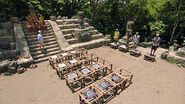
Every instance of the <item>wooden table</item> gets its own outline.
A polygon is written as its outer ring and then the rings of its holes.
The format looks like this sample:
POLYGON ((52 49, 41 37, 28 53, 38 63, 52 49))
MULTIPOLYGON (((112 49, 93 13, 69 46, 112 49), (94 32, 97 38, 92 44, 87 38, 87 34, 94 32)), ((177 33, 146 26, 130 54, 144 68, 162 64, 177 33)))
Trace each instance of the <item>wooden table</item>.
POLYGON ((54 56, 49 56, 48 58, 49 62, 53 69, 54 69, 54 64, 57 64, 59 61, 59 57, 56 55, 52 55, 54 56))
POLYGON ((61 79, 64 79, 64 75, 68 73, 72 72, 72 69, 70 68, 68 63, 66 62, 61 62, 63 63, 58 63, 54 65, 55 69, 56 69, 57 73, 61 79))

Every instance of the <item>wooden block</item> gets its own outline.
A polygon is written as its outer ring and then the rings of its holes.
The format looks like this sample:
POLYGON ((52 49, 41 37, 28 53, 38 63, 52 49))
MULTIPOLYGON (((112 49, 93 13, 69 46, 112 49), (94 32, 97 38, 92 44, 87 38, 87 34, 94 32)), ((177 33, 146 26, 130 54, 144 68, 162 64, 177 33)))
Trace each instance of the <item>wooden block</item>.
POLYGON ((144 56, 144 59, 148 61, 154 62, 155 60, 155 56, 156 55, 152 56, 148 53, 147 52, 144 56))
POLYGON ((118 47, 120 51, 125 52, 127 52, 128 48, 127 49, 126 45, 122 45, 118 47))
POLYGON ((131 51, 130 49, 130 55, 136 56, 137 57, 141 56, 141 51, 132 49, 131 51))

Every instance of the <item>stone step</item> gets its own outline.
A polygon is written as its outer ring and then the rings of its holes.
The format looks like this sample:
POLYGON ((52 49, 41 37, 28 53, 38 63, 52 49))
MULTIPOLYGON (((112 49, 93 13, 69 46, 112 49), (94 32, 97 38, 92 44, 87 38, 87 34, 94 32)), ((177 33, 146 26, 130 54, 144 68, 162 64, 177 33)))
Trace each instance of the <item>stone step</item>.
MULTIPOLYGON (((45 49, 49 49, 59 47, 59 45, 58 44, 55 44, 51 45, 47 45, 46 44, 45 49)), ((40 47, 34 47, 36 48, 32 48, 31 47, 30 52, 40 51, 40 47)))
POLYGON ((67 34, 71 33, 75 30, 73 29, 77 29, 79 28, 75 28, 71 29, 65 29, 61 30, 64 35, 67 34))
POLYGON ((56 22, 58 25, 67 24, 79 24, 81 22, 77 19, 67 19, 63 20, 56 20, 56 22))
MULTIPOLYGON (((44 32, 43 35, 43 37, 52 36, 54 36, 54 33, 53 32, 47 33, 44 32)), ((27 38, 37 38, 37 34, 32 34, 34 35, 26 35, 27 38)))
POLYGON ((46 55, 45 55, 42 57, 38 58, 34 58, 34 62, 37 63, 43 62, 44 61, 48 61, 48 56, 56 55, 57 54, 61 53, 61 51, 53 51, 55 52, 51 52, 46 55))
MULTIPOLYGON (((37 36, 33 36, 32 38, 31 36, 26 38, 29 38, 26 40, 31 41, 35 41, 33 40, 37 41, 37 39, 38 41, 37 36)), ((52 38, 55 38, 55 35, 45 35, 47 36, 43 36, 43 38, 44 40, 52 38)))
POLYGON ((89 34, 94 35, 99 34, 98 30, 94 30, 89 32, 91 33, 89 34))
POLYGON ((88 42, 79 43, 70 45, 70 47, 74 48, 72 49, 77 48, 83 48, 90 49, 100 47, 104 45, 106 45, 110 43, 112 41, 110 39, 106 39, 106 40, 103 38, 99 38, 101 39, 92 40, 88 42))
POLYGON ((72 34, 66 34, 64 35, 65 39, 69 39, 73 38, 72 34))
MULTIPOLYGON (((78 39, 76 38, 70 38, 72 39, 67 39, 67 42, 70 44, 74 44, 78 43, 78 39)), ((103 34, 99 33, 100 34, 92 35, 92 40, 99 39, 99 38, 103 38, 103 34)))
MULTIPOLYGON (((29 47, 30 49, 35 48, 37 48, 41 45, 37 44, 32 44, 34 45, 29 45, 29 47)), ((57 41, 51 41, 53 42, 49 42, 45 45, 51 45, 58 44, 57 41)))
MULTIPOLYGON (((42 51, 40 50, 35 52, 30 52, 34 59, 35 58, 41 58, 39 57, 44 55, 42 51)), ((53 48, 47 49, 47 53, 45 54, 56 51, 60 51, 60 48, 58 47, 53 48)))
MULTIPOLYGON (((49 42, 56 41, 56 38, 52 38, 50 39, 44 40, 44 44, 48 43, 49 42)), ((38 41, 34 41, 32 42, 28 41, 28 44, 31 45, 39 44, 38 41)))
POLYGON ((65 24, 63 25, 58 25, 61 30, 64 29, 79 28, 80 25, 78 24, 65 24))
MULTIPOLYGON (((57 39, 53 36, 55 35, 50 35, 52 36, 43 36, 44 41, 52 40, 56 40, 57 39)), ((37 37, 33 37, 35 38, 29 38, 27 39, 28 43, 38 41, 37 37)))

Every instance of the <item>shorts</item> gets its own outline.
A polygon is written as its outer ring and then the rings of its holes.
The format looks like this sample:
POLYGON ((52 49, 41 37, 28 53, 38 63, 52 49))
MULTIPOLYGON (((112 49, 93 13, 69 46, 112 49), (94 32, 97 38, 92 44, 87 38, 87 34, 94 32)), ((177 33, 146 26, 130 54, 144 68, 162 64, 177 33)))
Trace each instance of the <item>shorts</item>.
POLYGON ((158 46, 153 46, 153 44, 151 49, 153 50, 157 50, 158 46))
POLYGON ((133 42, 133 46, 137 46, 137 43, 135 42, 133 42))

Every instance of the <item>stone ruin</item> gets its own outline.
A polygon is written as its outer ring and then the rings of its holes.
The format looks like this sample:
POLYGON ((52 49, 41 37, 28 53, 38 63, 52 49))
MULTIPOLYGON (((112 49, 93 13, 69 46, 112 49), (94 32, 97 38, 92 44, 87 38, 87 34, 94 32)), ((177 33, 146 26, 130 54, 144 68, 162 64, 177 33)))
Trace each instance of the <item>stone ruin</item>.
POLYGON ((175 63, 179 65, 180 66, 181 66, 185 67, 185 46, 181 47, 183 48, 179 48, 177 49, 176 41, 172 47, 171 45, 168 51, 164 52, 161 54, 161 58, 166 60, 172 63, 175 63))

